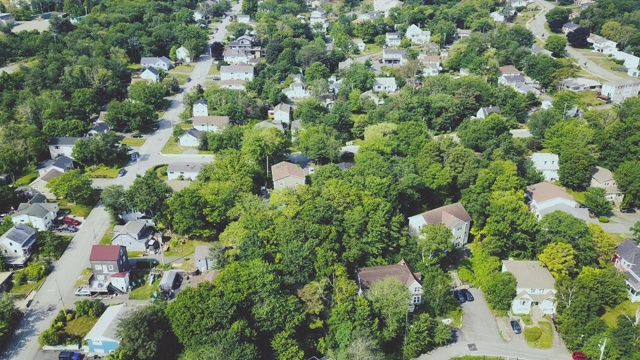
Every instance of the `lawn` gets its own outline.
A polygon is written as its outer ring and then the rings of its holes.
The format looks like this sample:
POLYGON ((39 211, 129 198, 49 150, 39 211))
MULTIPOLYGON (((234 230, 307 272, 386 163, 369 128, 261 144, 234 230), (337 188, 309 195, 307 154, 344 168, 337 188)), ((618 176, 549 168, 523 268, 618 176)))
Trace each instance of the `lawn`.
POLYGON ((141 65, 139 63, 136 63, 128 65, 128 68, 134 71, 134 72, 137 71, 141 70, 141 65))
POLYGON ((527 325, 533 325, 533 322, 530 315, 528 314, 520 314, 516 315, 519 316, 524 324, 527 325))
POLYGON ((181 122, 176 125, 177 126, 178 126, 185 130, 187 130, 191 128, 193 124, 185 122, 181 122))
POLYGON ((95 189, 92 195, 87 204, 80 204, 71 202, 65 199, 59 199, 58 203, 60 210, 66 209, 70 211, 72 215, 84 218, 88 217, 90 213, 99 200, 100 196, 100 191, 95 189))
POLYGON ((457 309, 451 311, 447 314, 446 318, 450 318, 454 320, 453 321, 450 325, 454 327, 461 327, 461 323, 463 314, 463 312, 461 308, 455 308, 457 309))
POLYGON ((113 237, 113 232, 114 226, 115 225, 111 224, 105 233, 100 241, 99 245, 109 245, 111 244, 111 240, 113 237))
POLYGON ((85 268, 87 269, 83 269, 81 274, 78 278, 74 286, 75 287, 79 287, 88 285, 89 278, 91 277, 92 273, 92 269, 90 268, 85 268))
POLYGON ((13 286, 12 287, 9 292, 11 294, 20 295, 24 295, 24 296, 28 295, 30 291, 38 289, 44 281, 45 281, 46 277, 34 283, 26 283, 21 285, 13 286))
POLYGON ((585 196, 586 192, 575 191, 568 189, 566 189, 569 194, 573 196, 576 201, 581 204, 584 204, 585 200, 585 196))
POLYGON ((180 145, 179 142, 172 138, 170 138, 165 145, 161 151, 161 153, 166 154, 182 154, 187 148, 180 145))
POLYGON ((580 104, 584 106, 585 107, 595 106, 600 105, 605 103, 601 100, 596 98, 596 96, 597 92, 593 91, 586 91, 584 92, 578 92, 579 98, 578 100, 580 104))
POLYGON ((617 320, 618 316, 625 314, 631 316, 629 317, 634 317, 636 312, 640 307, 640 303, 633 303, 629 300, 625 300, 625 301, 614 308, 606 308, 605 314, 600 319, 604 320, 609 327, 617 327, 617 320))
POLYGON ((173 77, 175 77, 181 85, 185 84, 187 78, 191 76, 188 74, 177 73, 173 73, 170 71, 163 81, 162 84, 167 84, 171 82, 173 77))
MULTIPOLYGON (((553 343, 553 333, 552 324, 547 321, 541 321, 538 323, 540 329, 542 333, 539 339, 535 341, 527 341, 528 345, 535 348, 544 349, 548 349, 552 347, 553 343)), ((526 335, 525 338, 526 341, 526 335)))
POLYGON ((133 147, 137 147, 141 146, 145 143, 146 139, 144 138, 134 138, 128 137, 121 140, 122 144, 127 145, 133 147))
POLYGON ((191 254, 195 252, 195 246, 200 244, 204 244, 204 242, 195 241, 191 240, 184 240, 182 244, 179 240, 170 240, 170 246, 169 251, 165 252, 164 255, 166 257, 184 257, 191 254))
POLYGON ((219 75, 220 73, 220 72, 215 63, 210 67, 208 74, 209 76, 214 75, 219 75))
POLYGON ((16 187, 20 186, 24 186, 28 185, 32 182, 37 178, 39 174, 36 170, 33 170, 21 177, 15 181, 15 185, 16 187))
POLYGON ((76 336, 83 337, 91 330, 98 320, 98 318, 82 316, 68 322, 65 327, 65 332, 76 336))
POLYGON ((194 66, 190 65, 182 64, 184 65, 179 65, 172 69, 171 68, 170 74, 173 72, 180 73, 184 73, 191 74, 191 73, 193 70, 194 66))
POLYGON ((132 258, 141 257, 144 253, 144 251, 127 251, 128 258, 132 258))
POLYGON ((154 283, 150 285, 147 278, 149 271, 137 271, 132 273, 132 283, 138 283, 142 282, 143 284, 130 291, 129 296, 129 300, 149 300, 158 287, 158 278, 155 279, 154 283))
MULTIPOLYGON (((89 177, 94 178, 116 178, 120 169, 119 167, 108 167, 103 165, 90 166, 88 173, 89 177)), ((132 140, 137 140, 136 138, 132 140)))

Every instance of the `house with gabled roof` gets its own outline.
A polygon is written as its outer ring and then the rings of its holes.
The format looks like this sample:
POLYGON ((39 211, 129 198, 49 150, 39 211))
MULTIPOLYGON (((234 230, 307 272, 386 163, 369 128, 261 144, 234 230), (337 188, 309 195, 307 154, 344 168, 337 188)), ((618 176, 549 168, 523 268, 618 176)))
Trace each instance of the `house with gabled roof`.
POLYGON ((2 258, 5 265, 16 266, 24 266, 32 254, 32 250, 36 240, 36 231, 32 228, 24 224, 17 224, 0 236, 0 256, 2 258))
POLYGON ((400 34, 396 32, 389 32, 385 34, 386 41, 386 45, 389 46, 393 46, 395 47, 400 46, 402 38, 400 34))
POLYGON ((394 278, 402 282, 409 290, 411 294, 411 305, 418 305, 423 303, 422 275, 413 271, 405 261, 401 260, 398 264, 392 265, 369 267, 360 268, 356 270, 356 276, 360 294, 365 294, 373 284, 387 278, 394 278))
POLYGON ((171 60, 164 56, 159 57, 142 57, 140 63, 141 67, 144 69, 151 67, 158 69, 162 69, 168 71, 172 67, 171 60))
POLYGON ((220 74, 221 80, 239 80, 252 81, 254 78, 254 70, 253 66, 243 63, 238 64, 226 66, 221 66, 220 70, 220 74))
POLYGON ((59 208, 57 203, 35 203, 31 204, 27 203, 21 203, 19 206, 17 211, 12 215, 11 219, 15 225, 22 224, 31 224, 32 227, 40 231, 48 230, 52 225, 57 215, 59 208))
POLYGON ((160 73, 156 68, 151 66, 151 67, 146 68, 140 75, 140 79, 141 78, 148 81, 156 83, 159 82, 161 78, 160 73))
POLYGON ((196 100, 193 105, 192 108, 192 116, 196 117, 199 116, 208 116, 208 103, 206 99, 202 98, 196 100))
POLYGON ((118 349, 121 338, 117 334, 117 327, 120 321, 128 316, 131 311, 135 310, 135 307, 128 306, 125 302, 118 305, 108 306, 93 327, 84 338, 87 344, 88 350, 91 353, 108 355, 118 349))
POLYGON ((443 224, 452 231, 453 237, 452 241, 456 247, 463 247, 468 241, 470 227, 472 219, 462 204, 459 202, 453 204, 447 205, 416 215, 409 217, 409 233, 418 237, 422 228, 429 224, 443 224))
POLYGON ((76 142, 84 138, 78 137, 54 137, 49 141, 48 146, 51 158, 55 160, 58 157, 63 155, 73 159, 72 155, 72 151, 74 146, 76 142))
POLYGON ((199 173, 203 165, 198 163, 174 162, 176 163, 170 163, 167 168, 167 172, 168 180, 186 179, 195 180, 199 173))
POLYGON ((209 246, 204 245, 200 245, 195 247, 194 258, 195 265, 198 270, 202 273, 204 273, 212 269, 213 266, 215 265, 213 257, 211 255, 209 246))
POLYGON ((424 31, 414 24, 410 25, 405 33, 405 37, 411 40, 412 44, 425 44, 430 42, 431 31, 424 31))
POLYGON ((295 164, 285 161, 280 162, 271 166, 271 170, 274 188, 274 189, 278 189, 293 188, 305 184, 305 175, 304 170, 295 164))
POLYGON ((111 245, 125 246, 128 251, 144 251, 148 248, 148 244, 152 237, 152 230, 146 220, 139 219, 127 222, 123 227, 118 225, 114 227, 114 235, 111 241, 111 245))
POLYGON ((562 187, 546 182, 541 182, 528 187, 525 197, 529 204, 529 208, 539 221, 545 215, 557 211, 561 211, 588 222, 589 218, 588 209, 584 208, 580 208, 576 200, 562 187))
POLYGON ((180 46, 176 51, 175 53, 176 55, 176 59, 184 62, 185 63, 190 63, 192 59, 192 57, 190 53, 184 46, 180 46))
POLYGON ((89 280, 89 290, 93 293, 100 293, 104 294, 113 292, 122 294, 126 293, 130 290, 129 277, 130 266, 127 251, 125 246, 113 245, 93 245, 90 253, 89 260, 92 271, 92 275, 89 280))
POLYGON ((532 154, 529 158, 533 163, 534 168, 542 173, 546 181, 556 181, 559 177, 558 173, 559 169, 559 155, 552 153, 544 153, 538 152, 532 154))
POLYGON ((232 49, 248 50, 253 48, 254 37, 248 35, 244 35, 237 38, 229 43, 229 48, 232 49))
POLYGON ((199 146, 199 142, 201 137, 203 136, 203 132, 200 131, 194 128, 191 128, 177 138, 181 146, 190 147, 195 147, 199 146))
POLYGON ((288 124, 292 121, 293 113, 293 108, 291 105, 284 103, 278 103, 270 113, 274 115, 272 117, 275 123, 284 123, 288 124))
POLYGON ((592 171, 590 187, 605 188, 605 197, 609 200, 616 202, 620 201, 622 199, 623 195, 619 189, 616 181, 612 172, 605 168, 599 166, 595 166, 594 170, 592 171))
POLYGON ((626 281, 629 299, 633 302, 640 302, 640 249, 636 243, 631 239, 628 239, 616 247, 615 255, 612 260, 615 268, 624 273, 626 281))
POLYGON ((532 261, 510 260, 502 260, 502 272, 510 272, 516 278, 516 297, 513 299, 511 309, 514 314, 530 314, 533 307, 535 306, 539 308, 544 315, 552 315, 556 313, 555 288, 555 280, 547 268, 543 267, 538 260, 532 261))
POLYGON ((386 64, 403 64, 407 61, 406 50, 400 49, 396 50, 390 49, 383 49, 383 62, 386 64))
POLYGON ((194 116, 192 119, 192 124, 194 129, 201 131, 210 131, 217 132, 222 130, 224 126, 228 125, 230 122, 229 116, 194 116))
POLYGON ((396 81, 394 77, 379 77, 374 79, 373 89, 372 90, 377 93, 380 92, 395 93, 398 89, 396 81))
POLYGON ((480 119, 484 119, 488 117, 490 114, 495 113, 500 113, 500 107, 496 106, 491 106, 489 107, 483 107, 479 109, 476 115, 476 118, 480 119))

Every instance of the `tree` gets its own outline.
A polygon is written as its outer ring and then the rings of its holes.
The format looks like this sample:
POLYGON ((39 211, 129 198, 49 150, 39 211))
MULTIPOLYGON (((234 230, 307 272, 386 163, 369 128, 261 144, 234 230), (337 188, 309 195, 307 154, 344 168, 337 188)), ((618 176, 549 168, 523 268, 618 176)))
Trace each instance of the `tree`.
POLYGON ((180 346, 175 336, 171 330, 171 326, 168 320, 163 307, 158 305, 148 305, 144 307, 130 312, 128 316, 122 319, 117 325, 116 332, 121 341, 119 346, 122 352, 129 358, 133 358, 142 360, 163 359, 175 359, 180 349, 180 346))
POLYGON ((321 164, 338 160, 340 156, 339 152, 342 144, 339 138, 338 132, 325 126, 310 126, 300 132, 297 140, 299 150, 306 156, 321 164))
POLYGON ((72 155, 74 160, 86 166, 98 164, 111 165, 117 164, 126 157, 127 149, 121 145, 120 138, 113 132, 99 133, 93 136, 86 138, 77 141, 73 148, 72 155))
POLYGON ((355 63, 350 66, 345 75, 343 82, 347 89, 357 89, 363 92, 369 91, 372 88, 375 76, 375 75, 365 64, 355 63))
POLYGON ((589 186, 591 178, 591 174, 595 165, 595 159, 587 149, 581 148, 583 149, 568 149, 560 153, 559 158, 559 180, 563 185, 575 190, 581 190, 586 188, 589 186))
POLYGON ((46 185, 56 197, 71 200, 75 203, 88 204, 93 192, 92 182, 88 175, 82 173, 78 170, 71 170, 64 173, 58 177, 50 180, 46 185))
POLYGON ((558 35, 550 35, 545 44, 545 49, 551 51, 553 56, 558 57, 564 57, 566 45, 567 45, 567 40, 564 36, 558 35))
POLYGON ((403 349, 404 357, 408 359, 416 358, 421 354, 428 352, 439 346, 445 345, 451 340, 452 334, 450 326, 442 323, 432 317, 428 314, 423 313, 413 320, 408 329, 404 342, 403 349))
POLYGON ((574 217, 567 213, 560 211, 556 211, 544 216, 540 222, 540 231, 537 235, 536 240, 538 252, 539 254, 545 246, 551 243, 565 243, 570 244, 577 253, 575 257, 578 268, 595 264, 597 260, 597 254, 589 230, 585 221, 574 217))
POLYGON ((529 128, 534 139, 538 141, 542 141, 544 139, 546 130, 555 124, 563 120, 563 116, 560 112, 553 108, 551 109, 537 111, 531 114, 527 123, 528 128, 529 128))
POLYGON ((0 341, 4 342, 9 338, 18 324, 21 317, 21 313, 15 306, 9 295, 5 293, 0 299, 0 341))
POLYGON ((556 279, 560 278, 562 276, 566 276, 574 271, 576 263, 574 259, 576 252, 570 244, 564 243, 549 243, 538 257, 543 264, 551 273, 556 279))
POLYGON ((589 28, 584 27, 580 27, 569 33, 568 32, 567 37, 568 43, 575 48, 587 48, 592 45, 586 40, 590 36, 590 32, 589 28))
POLYGON ((36 234, 36 241, 37 251, 41 257, 51 257, 55 259, 59 259, 62 255, 66 249, 68 243, 64 237, 56 234, 49 230, 47 231, 41 231, 36 234))
POLYGON ((139 81, 130 85, 129 90, 129 97, 134 101, 150 105, 156 110, 161 110, 164 106, 164 98, 166 95, 166 87, 159 83, 150 83, 143 81, 139 81))
POLYGON ((495 113, 480 121, 469 120, 465 120, 459 128, 458 133, 461 142, 464 146, 479 152, 494 150, 500 146, 502 142, 511 138, 508 125, 505 119, 501 115, 495 113))
POLYGON ((629 205, 634 206, 640 204, 640 183, 638 180, 640 177, 640 161, 625 161, 615 170, 614 177, 621 191, 624 193, 625 197, 624 202, 629 205))
POLYGON ((180 191, 175 193, 167 200, 168 206, 168 211, 170 215, 171 229, 178 234, 189 235, 187 234, 196 233, 204 231, 207 224, 204 212, 207 204, 204 198, 196 186, 190 186, 180 191))
POLYGON ((146 131, 151 129, 153 125, 155 117, 153 107, 143 102, 136 102, 128 100, 122 101, 123 102, 113 100, 108 106, 108 110, 105 121, 108 125, 115 129, 121 130, 125 128, 135 131, 146 131))
POLYGON ((511 304, 516 294, 516 278, 509 272, 499 272, 494 275, 493 278, 483 290, 489 305, 493 310, 503 313, 505 313, 511 308, 511 304))
POLYGON ((621 49, 625 49, 633 37, 637 33, 637 29, 632 25, 623 25, 616 21, 607 21, 607 22, 603 24, 600 30, 601 35, 618 43, 621 49))
POLYGON ((561 7, 555 7, 549 11, 546 15, 547 22, 551 31, 556 32, 561 32, 563 25, 568 22, 571 11, 570 9, 561 7))
POLYGON ((126 191, 122 185, 112 185, 103 189, 100 198, 102 205, 106 208, 110 215, 112 220, 116 221, 122 213, 124 213, 128 208, 126 201, 126 191))
POLYGON ((381 330, 380 337, 382 341, 387 342, 392 340, 398 336, 398 333, 403 326, 405 321, 405 317, 408 311, 408 305, 411 300, 411 294, 403 282, 395 278, 387 277, 372 284, 369 290, 365 293, 367 298, 371 301, 373 309, 381 318, 381 330))
POLYGON ((441 265, 444 259, 455 249, 453 241, 453 234, 450 229, 443 224, 428 224, 422 227, 417 239, 418 245, 418 250, 421 251, 422 261, 429 265, 441 265))
POLYGON ((612 211, 613 205, 606 197, 606 189, 597 187, 589 187, 585 195, 585 200, 584 204, 588 207, 590 211, 597 215, 601 215, 608 214, 612 211))
POLYGON ((172 189, 165 183, 160 181, 155 171, 150 171, 141 176, 138 175, 129 189, 126 194, 126 202, 132 209, 153 216, 155 220, 161 215, 166 205, 166 199, 172 194, 172 189))
POLYGON ((597 224, 588 224, 589 231, 592 238, 595 249, 597 254, 599 266, 603 267, 608 266, 615 252, 615 249, 617 245, 615 241, 612 236, 607 233, 597 224))
POLYGON ((310 83, 316 80, 321 80, 326 81, 331 74, 327 68, 323 63, 319 62, 315 62, 305 69, 305 80, 310 83))

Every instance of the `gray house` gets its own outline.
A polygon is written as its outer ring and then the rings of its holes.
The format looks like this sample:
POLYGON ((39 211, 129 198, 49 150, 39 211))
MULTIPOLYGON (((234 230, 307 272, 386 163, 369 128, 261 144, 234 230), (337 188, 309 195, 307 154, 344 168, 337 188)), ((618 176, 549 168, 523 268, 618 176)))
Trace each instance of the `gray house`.
POLYGON ((210 270, 214 264, 213 259, 210 254, 209 247, 207 246, 196 246, 195 251, 194 258, 195 264, 199 271, 202 273, 206 272, 210 270))
POLYGON ((127 251, 142 251, 146 250, 148 241, 151 240, 152 232, 147 223, 146 220, 135 220, 127 222, 124 226, 116 226, 114 229, 114 236, 111 241, 111 245, 117 245, 126 247, 127 251))
POLYGON ((93 274, 89 280, 89 288, 92 293, 106 293, 110 292, 125 293, 129 291, 129 262, 126 248, 124 246, 110 245, 93 245, 89 258, 93 274))
POLYGON ((5 264, 16 266, 24 266, 31 255, 33 245, 34 245, 36 237, 36 231, 32 228, 23 224, 17 224, 1 236, 0 237, 0 254, 5 264))

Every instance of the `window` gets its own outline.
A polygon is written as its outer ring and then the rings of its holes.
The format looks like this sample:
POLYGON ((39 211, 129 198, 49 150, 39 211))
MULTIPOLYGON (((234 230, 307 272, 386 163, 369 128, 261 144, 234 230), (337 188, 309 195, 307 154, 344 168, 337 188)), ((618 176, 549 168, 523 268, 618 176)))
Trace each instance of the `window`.
POLYGON ((527 304, 528 303, 524 300, 522 300, 521 302, 521 306, 522 304, 523 306, 527 304))
POLYGON ((54 146, 54 149, 60 149, 60 147, 58 146, 54 146))
POLYGON ((421 301, 421 297, 419 296, 414 296, 413 299, 413 303, 415 304, 419 304, 421 301))
POLYGON ((95 265, 95 270, 99 271, 100 269, 101 271, 101 265, 95 265))
POLYGON ((14 250, 14 253, 17 253, 17 250, 14 250))
POLYGON ((113 270, 113 265, 108 265, 108 270, 113 270))
POLYGON ((416 293, 420 292, 421 288, 420 290, 420 287, 416 286, 415 288, 414 286, 414 293, 416 293))

